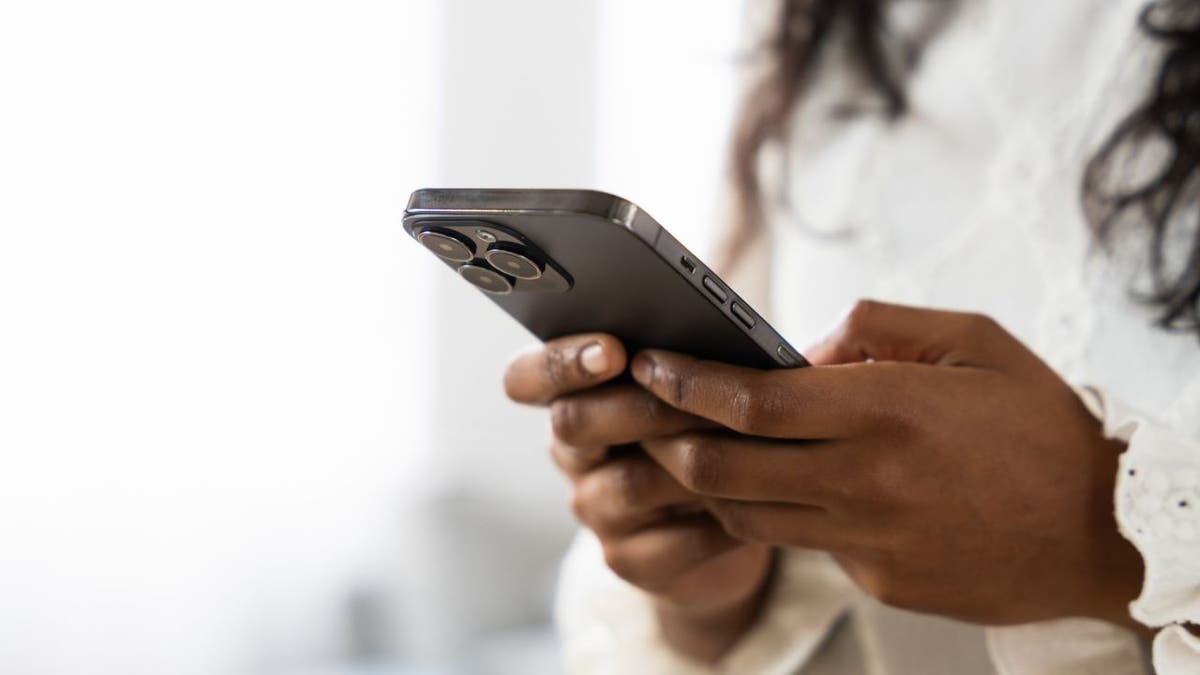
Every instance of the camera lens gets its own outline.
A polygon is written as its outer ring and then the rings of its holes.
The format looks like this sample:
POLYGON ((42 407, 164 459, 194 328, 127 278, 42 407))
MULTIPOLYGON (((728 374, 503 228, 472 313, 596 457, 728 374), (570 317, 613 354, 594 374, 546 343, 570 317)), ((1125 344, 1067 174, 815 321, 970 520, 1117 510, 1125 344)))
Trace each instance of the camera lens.
POLYGON ((544 267, 539 263, 523 253, 505 248, 492 247, 485 254, 485 259, 496 269, 508 275, 519 279, 532 280, 541 277, 544 267))
POLYGON ((447 260, 455 262, 466 262, 472 260, 474 256, 474 246, 466 237, 452 231, 427 229, 417 235, 418 241, 435 254, 447 260))
POLYGON ((513 292, 513 285, 506 276, 482 265, 469 263, 458 268, 459 274, 470 283, 486 292, 498 295, 505 295, 513 292))

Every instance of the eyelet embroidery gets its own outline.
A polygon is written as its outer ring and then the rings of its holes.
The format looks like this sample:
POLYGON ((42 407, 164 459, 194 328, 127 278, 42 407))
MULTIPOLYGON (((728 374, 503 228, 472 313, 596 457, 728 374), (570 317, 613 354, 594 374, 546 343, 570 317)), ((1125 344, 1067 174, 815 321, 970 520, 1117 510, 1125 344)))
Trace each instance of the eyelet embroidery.
POLYGON ((1200 473, 1196 468, 1184 466, 1172 471, 1167 467, 1148 469, 1138 466, 1129 466, 1124 472, 1121 492, 1125 506, 1126 522, 1137 536, 1155 540, 1167 540, 1190 544, 1200 539, 1200 473))

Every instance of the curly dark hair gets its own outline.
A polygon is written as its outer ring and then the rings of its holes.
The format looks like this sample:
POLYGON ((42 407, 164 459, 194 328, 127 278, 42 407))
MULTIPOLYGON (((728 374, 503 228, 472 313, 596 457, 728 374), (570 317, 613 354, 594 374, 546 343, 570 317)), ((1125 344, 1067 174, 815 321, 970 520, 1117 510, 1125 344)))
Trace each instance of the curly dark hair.
MULTIPOLYGON (((1100 243, 1111 242, 1116 231, 1131 228, 1144 231, 1149 238, 1149 288, 1135 293, 1158 310, 1158 324, 1167 329, 1200 332, 1200 0, 1153 0, 1138 15, 1142 32, 1165 45, 1164 54, 1146 99, 1127 114, 1085 166, 1081 195, 1084 215, 1100 243), (1148 180, 1122 180, 1122 163, 1147 145, 1164 141, 1166 153, 1148 180)), ((758 171, 758 157, 764 148, 775 143, 785 147, 791 114, 812 83, 819 58, 834 29, 845 30, 852 65, 883 100, 883 115, 895 120, 908 110, 903 79, 919 58, 919 44, 898 44, 886 25, 885 0, 778 0, 778 15, 760 49, 762 72, 746 94, 734 135, 730 165, 735 215, 725 248, 727 260, 735 260, 765 224, 765 187, 758 171)), ((954 0, 940 0, 943 8, 950 9, 954 0)))

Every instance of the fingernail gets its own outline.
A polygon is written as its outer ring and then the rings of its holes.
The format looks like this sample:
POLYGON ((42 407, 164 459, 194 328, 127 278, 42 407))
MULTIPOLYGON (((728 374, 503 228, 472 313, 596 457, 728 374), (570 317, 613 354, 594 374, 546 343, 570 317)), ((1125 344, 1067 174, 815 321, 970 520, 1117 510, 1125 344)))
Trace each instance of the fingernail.
POLYGON ((585 371, 593 375, 599 375, 605 373, 609 364, 608 357, 600 343, 592 343, 587 346, 581 351, 579 356, 580 362, 585 371))
POLYGON ((631 371, 635 380, 642 384, 649 384, 652 379, 655 366, 652 358, 644 354, 638 354, 634 359, 631 365, 631 371))

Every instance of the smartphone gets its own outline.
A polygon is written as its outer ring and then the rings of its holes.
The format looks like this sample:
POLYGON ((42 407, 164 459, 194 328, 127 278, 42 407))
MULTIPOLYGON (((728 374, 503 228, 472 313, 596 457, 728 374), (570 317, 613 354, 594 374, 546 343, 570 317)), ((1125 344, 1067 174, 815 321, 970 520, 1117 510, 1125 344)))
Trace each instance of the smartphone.
POLYGON ((709 268, 641 208, 617 196, 591 190, 422 189, 412 193, 402 221, 407 233, 541 340, 588 332, 610 333, 622 341, 631 355, 641 348, 660 348, 736 365, 764 369, 808 366, 803 356, 709 268))

